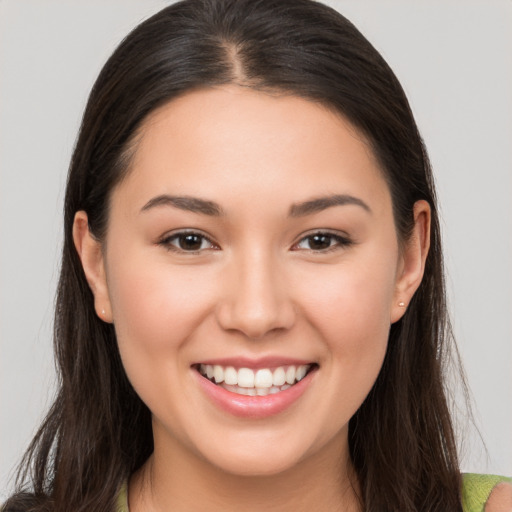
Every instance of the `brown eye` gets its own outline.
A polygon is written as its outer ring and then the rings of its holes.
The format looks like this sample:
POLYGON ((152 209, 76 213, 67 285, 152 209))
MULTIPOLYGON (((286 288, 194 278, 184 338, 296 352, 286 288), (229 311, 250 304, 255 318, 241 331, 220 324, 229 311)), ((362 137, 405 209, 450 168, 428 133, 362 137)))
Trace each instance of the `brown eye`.
POLYGON ((312 250, 322 250, 326 249, 330 247, 332 242, 333 236, 328 234, 315 234, 307 238, 307 243, 309 247, 308 248, 312 250))
POLYGON ((180 249, 187 251, 196 251, 201 249, 203 241, 203 237, 199 235, 195 234, 186 234, 178 236, 177 240, 177 244, 180 249))
POLYGON ((213 249, 217 247, 207 238, 205 236, 198 233, 190 232, 181 232, 164 238, 160 243, 171 250, 179 252, 197 252, 209 249, 213 249))
POLYGON ((293 250, 305 250, 319 252, 325 252, 336 249, 350 246, 353 242, 345 236, 338 235, 333 233, 325 232, 317 232, 302 238, 293 248, 293 250))

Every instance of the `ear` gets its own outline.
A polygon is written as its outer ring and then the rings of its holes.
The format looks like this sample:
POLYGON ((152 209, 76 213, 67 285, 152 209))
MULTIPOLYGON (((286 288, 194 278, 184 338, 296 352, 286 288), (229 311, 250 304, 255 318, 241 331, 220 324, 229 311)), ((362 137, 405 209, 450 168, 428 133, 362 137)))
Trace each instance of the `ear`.
POLYGON ((99 318, 106 322, 113 322, 111 305, 108 290, 104 261, 104 257, 101 243, 90 233, 86 211, 78 211, 75 215, 73 226, 73 236, 74 244, 82 264, 85 275, 90 288, 94 296, 95 311, 99 318))
POLYGON ((405 244, 402 250, 399 263, 393 304, 391 310, 391 323, 398 321, 404 314, 408 305, 419 286, 422 280, 424 272, 426 260, 430 246, 430 234, 431 212, 430 205, 425 200, 420 200, 415 203, 413 212, 414 218, 414 227, 409 240, 405 244))

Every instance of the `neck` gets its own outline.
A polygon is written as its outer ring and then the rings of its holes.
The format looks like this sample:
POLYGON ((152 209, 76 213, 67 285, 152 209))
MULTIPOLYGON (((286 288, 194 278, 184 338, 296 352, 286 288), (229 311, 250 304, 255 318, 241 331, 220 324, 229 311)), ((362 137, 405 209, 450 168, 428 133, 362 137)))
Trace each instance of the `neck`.
POLYGON ((155 451, 145 464, 131 479, 129 489, 130 512, 172 510, 176 512, 195 510, 207 510, 211 512, 237 510, 279 512, 325 511, 334 512, 357 512, 361 509, 357 496, 359 492, 357 482, 348 453, 348 443, 345 436, 343 444, 338 439, 319 453, 305 459, 293 467, 274 475, 254 476, 238 475, 226 472, 180 447, 174 446, 171 453, 155 444, 155 451))

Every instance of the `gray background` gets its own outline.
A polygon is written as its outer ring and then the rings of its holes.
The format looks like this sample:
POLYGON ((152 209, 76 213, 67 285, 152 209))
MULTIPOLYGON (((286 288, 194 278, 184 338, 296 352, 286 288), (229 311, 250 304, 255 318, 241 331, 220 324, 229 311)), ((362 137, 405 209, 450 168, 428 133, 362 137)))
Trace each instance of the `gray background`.
MULTIPOLYGON (((508 0, 465 1, 443 0, 341 0, 328 2, 352 20, 388 60, 408 94, 436 171, 442 212, 451 307, 456 333, 473 395, 477 423, 488 450, 488 458, 475 428, 464 427, 464 410, 460 416, 459 440, 464 443, 463 470, 512 474, 512 170, 512 2, 508 0)), ((102 65, 115 46, 134 25, 168 3, 161 0, 59 0, 0 0, 0 419, 0 500, 6 496, 12 469, 33 434, 53 394, 53 367, 51 343, 52 308, 61 242, 61 212, 66 170, 87 94, 102 65)))

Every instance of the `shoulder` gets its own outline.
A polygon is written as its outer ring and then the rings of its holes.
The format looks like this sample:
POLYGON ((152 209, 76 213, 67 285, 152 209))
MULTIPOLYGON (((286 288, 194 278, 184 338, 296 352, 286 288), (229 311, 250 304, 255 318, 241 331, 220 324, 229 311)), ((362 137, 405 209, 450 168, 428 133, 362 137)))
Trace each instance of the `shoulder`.
POLYGON ((512 510, 512 479, 503 476, 471 473, 462 474, 463 480, 462 499, 464 512, 497 512, 512 510))
POLYGON ((512 511, 512 483, 505 482, 501 482, 494 487, 486 503, 485 512, 508 512, 512 511))

